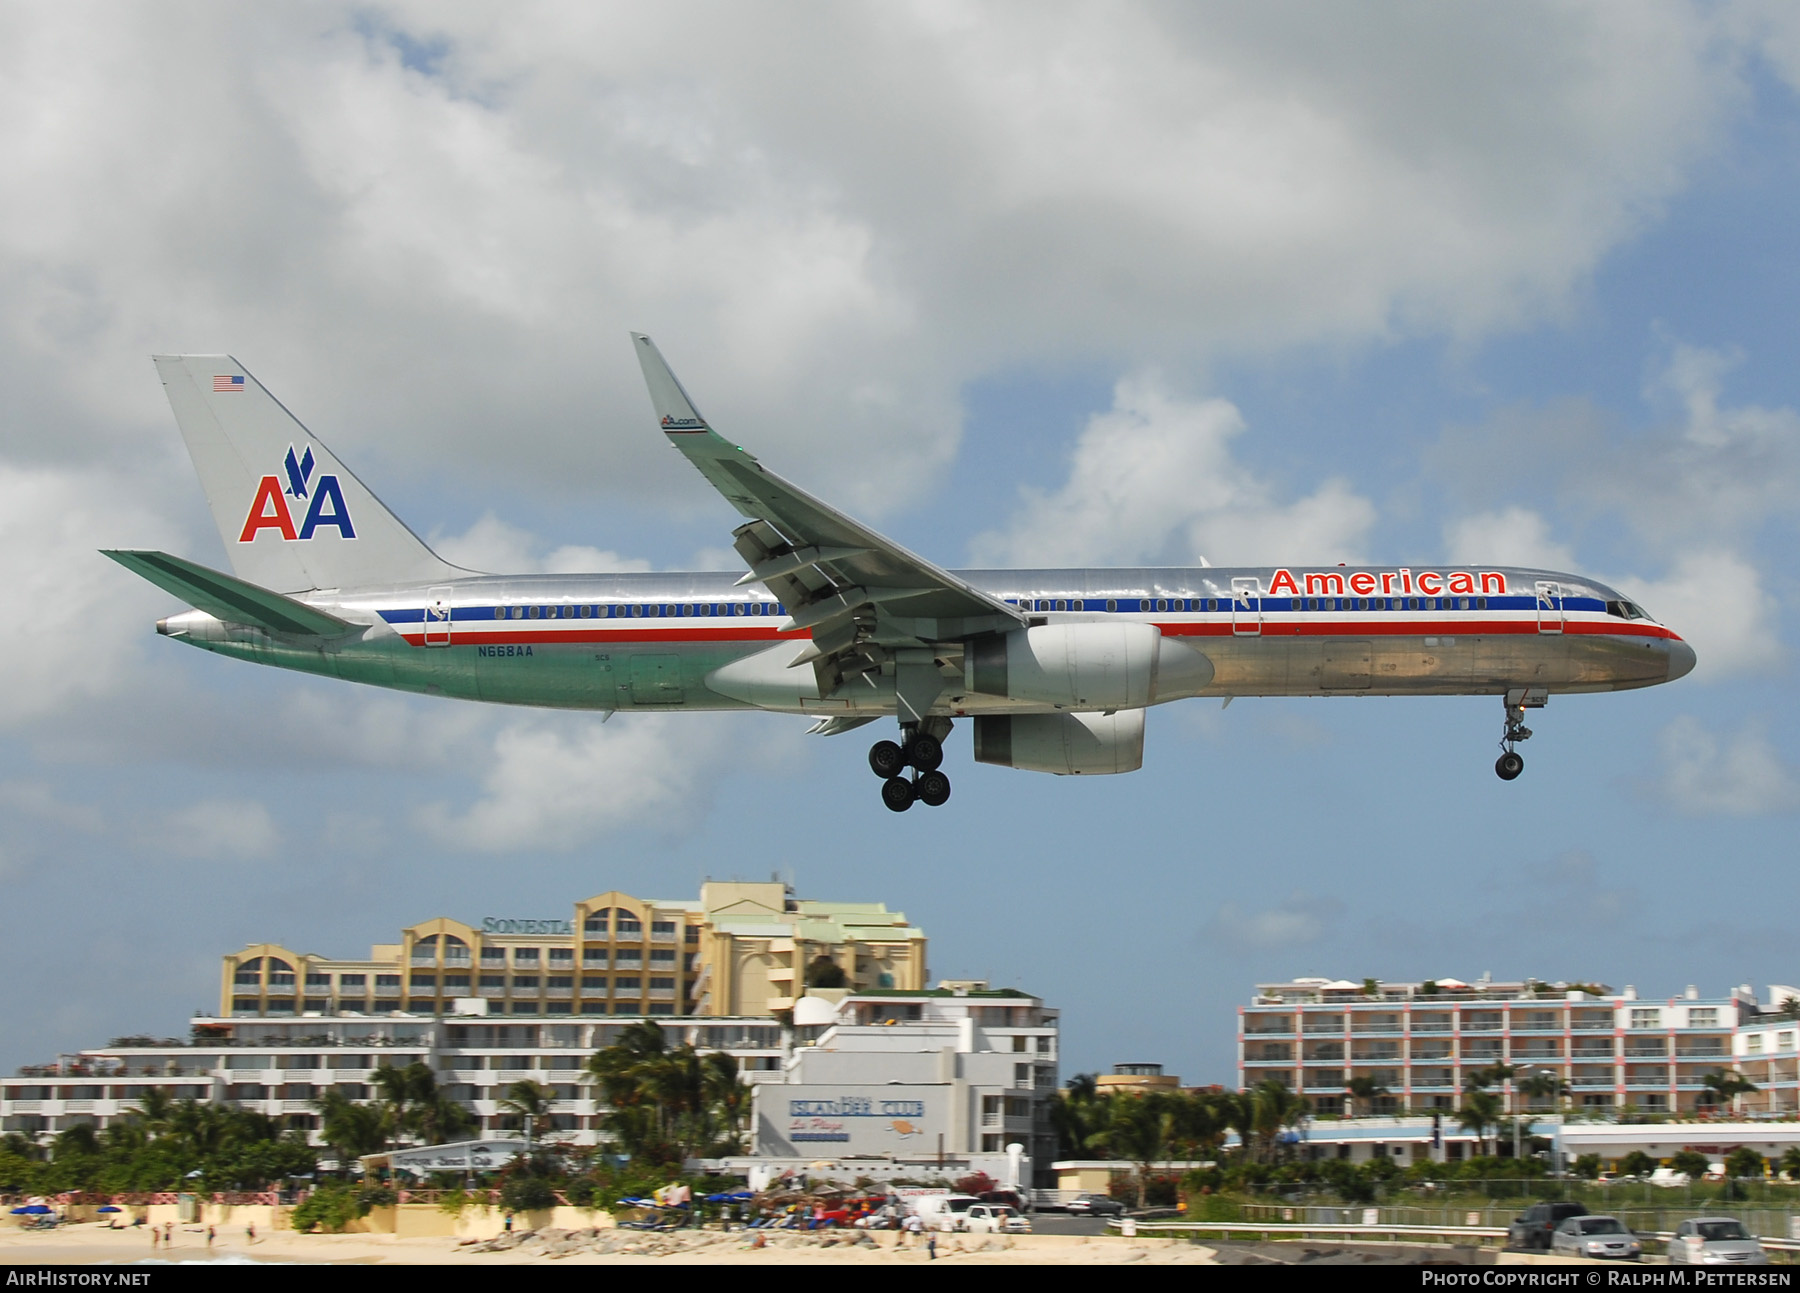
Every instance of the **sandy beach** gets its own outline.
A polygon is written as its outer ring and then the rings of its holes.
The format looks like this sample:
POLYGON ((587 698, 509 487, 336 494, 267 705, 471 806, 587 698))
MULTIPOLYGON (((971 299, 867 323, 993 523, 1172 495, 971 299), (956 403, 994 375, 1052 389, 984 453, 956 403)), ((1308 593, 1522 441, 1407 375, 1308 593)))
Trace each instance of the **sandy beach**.
MULTIPOLYGON (((751 1233, 698 1232, 679 1236, 606 1232, 627 1250, 604 1254, 587 1251, 554 1256, 523 1249, 475 1253, 455 1238, 356 1234, 308 1235, 284 1230, 258 1236, 254 1244, 246 1243, 241 1227, 221 1228, 213 1248, 207 1249, 204 1232, 178 1227, 173 1248, 152 1250, 146 1230, 109 1230, 99 1224, 83 1224, 48 1233, 0 1230, 0 1264, 70 1265, 156 1261, 240 1261, 300 1263, 490 1266, 529 1264, 588 1265, 659 1263, 694 1264, 911 1264, 931 1261, 923 1247, 899 1247, 896 1232, 875 1233, 876 1246, 790 1235, 770 1236, 758 1250, 751 1233)), ((950 1235, 938 1238, 938 1261, 982 1264, 1214 1264, 1212 1250, 1178 1241, 1111 1237, 950 1235)))

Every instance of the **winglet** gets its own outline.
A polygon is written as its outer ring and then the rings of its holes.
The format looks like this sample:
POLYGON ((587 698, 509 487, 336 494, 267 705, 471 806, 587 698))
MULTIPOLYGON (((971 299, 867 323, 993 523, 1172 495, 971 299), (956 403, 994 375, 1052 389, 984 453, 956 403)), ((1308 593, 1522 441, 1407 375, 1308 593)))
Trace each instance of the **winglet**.
POLYGON ((673 445, 689 456, 712 457, 730 456, 755 461, 753 457, 717 434, 699 411, 653 341, 644 333, 631 334, 659 424, 673 445))

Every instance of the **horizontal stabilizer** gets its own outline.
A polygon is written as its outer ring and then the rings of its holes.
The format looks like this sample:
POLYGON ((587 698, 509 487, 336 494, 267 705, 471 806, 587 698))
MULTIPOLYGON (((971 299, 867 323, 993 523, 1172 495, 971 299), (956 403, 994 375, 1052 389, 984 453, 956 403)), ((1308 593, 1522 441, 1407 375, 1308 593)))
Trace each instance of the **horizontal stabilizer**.
POLYGON ((226 622, 247 624, 283 634, 329 637, 341 636, 356 627, 323 611, 257 585, 159 551, 103 550, 103 554, 200 610, 226 622))

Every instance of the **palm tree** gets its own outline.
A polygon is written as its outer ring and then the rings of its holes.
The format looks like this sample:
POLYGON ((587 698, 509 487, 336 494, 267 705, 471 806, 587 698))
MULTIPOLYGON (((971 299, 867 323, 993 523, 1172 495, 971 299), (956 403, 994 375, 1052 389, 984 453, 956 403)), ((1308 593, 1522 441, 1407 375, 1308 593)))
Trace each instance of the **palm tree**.
POLYGON ((1050 1118, 1059 1138, 1059 1151, 1064 1158, 1079 1158, 1087 1147, 1089 1139, 1100 1130, 1103 1108, 1097 1097, 1097 1085, 1093 1074, 1078 1074, 1073 1076, 1051 1104, 1050 1118))
POLYGON ((1502 1111, 1502 1102, 1500 1097, 1483 1089, 1477 1088, 1466 1091, 1463 1105, 1457 1114, 1458 1125, 1467 1130, 1471 1130, 1477 1135, 1480 1148, 1485 1155, 1487 1145, 1487 1129, 1498 1124, 1502 1111))
POLYGON ((735 1141, 739 1140, 753 1094, 752 1088, 741 1079, 736 1058, 725 1052, 714 1051, 705 1055, 702 1060, 702 1085, 706 1102, 722 1114, 730 1137, 735 1141))
POLYGON ((370 1080, 380 1094, 379 1098, 390 1114, 393 1132, 396 1137, 417 1131, 417 1109, 434 1103, 438 1097, 435 1075, 423 1062, 415 1061, 401 1069, 385 1061, 371 1073, 370 1080))
POLYGON ((1779 1009, 1779 1014, 1789 1020, 1800 1020, 1800 997, 1790 995, 1781 1002, 1779 1009))
POLYGON ((1379 1098, 1390 1094, 1389 1089, 1370 1076, 1358 1076, 1350 1079, 1346 1084, 1346 1090, 1355 1105, 1359 1104, 1367 1111, 1373 1111, 1375 1101, 1379 1098))
POLYGON ((1555 1098, 1559 1099, 1569 1094, 1569 1087, 1558 1074, 1550 1070, 1539 1070, 1519 1080, 1516 1084, 1517 1091, 1531 1099, 1555 1098))
POLYGON ((415 1103, 409 1113, 414 1126, 425 1143, 436 1145, 451 1143, 468 1137, 480 1128, 477 1118, 460 1102, 437 1091, 427 1103, 415 1103))
POLYGON ((546 1120, 550 1109, 557 1096, 553 1089, 532 1079, 523 1079, 510 1084, 505 1090, 505 1094, 498 1102, 498 1109, 518 1119, 524 1127, 529 1138, 532 1127, 546 1120))
POLYGON ((341 1174, 348 1174, 350 1165, 364 1155, 378 1153, 387 1147, 391 1121, 391 1114, 383 1107, 351 1101, 335 1088, 328 1088, 312 1102, 320 1114, 320 1136, 332 1150, 341 1174))
POLYGON ((166 1088, 148 1087, 137 1092, 136 1107, 127 1112, 131 1121, 141 1126, 151 1139, 169 1129, 177 1104, 166 1088))
POLYGON ((1253 1127, 1262 1157, 1269 1161, 1274 1160, 1282 1131, 1299 1127, 1310 1117, 1310 1107, 1306 1099, 1276 1079, 1267 1079, 1257 1085, 1252 1092, 1253 1127))
POLYGON ((1091 1146, 1132 1161, 1136 1169, 1137 1207, 1141 1211, 1146 1205, 1148 1178, 1155 1164, 1168 1158, 1172 1139, 1177 1129, 1177 1115, 1168 1096, 1160 1092, 1134 1093, 1119 1092, 1111 1095, 1105 1102, 1105 1123, 1089 1140, 1091 1146))
POLYGON ((1702 1080, 1707 1092, 1701 1097, 1706 1103, 1714 1105, 1730 1105, 1740 1096, 1760 1089, 1735 1070, 1720 1069, 1708 1074, 1702 1080))

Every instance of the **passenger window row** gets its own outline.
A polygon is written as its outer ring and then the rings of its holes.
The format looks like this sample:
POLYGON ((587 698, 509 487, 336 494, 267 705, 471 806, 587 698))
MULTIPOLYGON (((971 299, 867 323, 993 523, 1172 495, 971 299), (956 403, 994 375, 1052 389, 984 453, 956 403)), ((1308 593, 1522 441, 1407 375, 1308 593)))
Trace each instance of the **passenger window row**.
POLYGON ((785 607, 781 603, 745 602, 724 602, 720 603, 614 603, 567 605, 518 605, 491 608, 492 619, 540 619, 675 617, 725 617, 751 615, 755 616, 785 614, 785 607))

